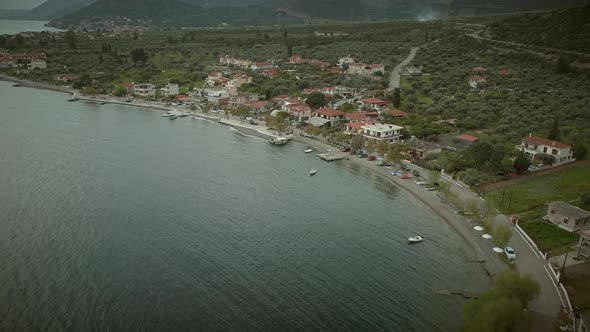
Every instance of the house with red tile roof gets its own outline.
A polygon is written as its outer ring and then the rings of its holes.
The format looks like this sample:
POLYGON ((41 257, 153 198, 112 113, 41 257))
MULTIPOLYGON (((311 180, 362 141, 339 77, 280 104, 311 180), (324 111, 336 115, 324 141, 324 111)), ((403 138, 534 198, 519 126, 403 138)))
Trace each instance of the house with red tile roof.
POLYGON ((341 124, 345 121, 345 113, 338 110, 332 108, 324 107, 325 108, 320 108, 316 110, 312 113, 312 118, 310 118, 312 124, 321 126, 328 124, 333 127, 337 126, 341 124), (318 121, 314 121, 316 117, 318 121))
POLYGON ((472 69, 473 72, 482 72, 482 73, 487 71, 486 68, 479 66, 472 69))
POLYGON ((277 74, 278 72, 276 68, 271 68, 269 69, 264 69, 262 73, 263 76, 269 78, 274 78, 277 74))
POLYGON ((388 109, 379 111, 379 112, 381 115, 382 116, 388 116, 396 118, 399 117, 404 117, 408 114, 397 109, 391 108, 393 109, 388 109))
POLYGON ((362 127, 367 125, 371 125, 376 123, 376 121, 370 120, 366 120, 368 121, 349 122, 344 124, 344 129, 346 133, 353 135, 361 135, 363 132, 362 127))
POLYGON ((468 83, 470 87, 474 89, 483 84, 486 83, 486 78, 482 76, 478 75, 475 75, 471 76, 468 83))
POLYGON ((523 152, 534 160, 537 155, 552 155, 554 159, 553 167, 565 163, 572 162, 576 160, 573 156, 573 152, 571 146, 555 140, 546 139, 541 137, 531 135, 523 140, 521 144, 515 147, 523 152))
POLYGON ((282 100, 287 99, 290 97, 287 95, 279 95, 274 97, 273 96, 272 100, 274 104, 279 104, 282 100))
POLYGON ((345 118, 347 120, 350 122, 359 122, 366 121, 368 120, 377 118, 380 114, 377 112, 353 112, 351 113, 346 113, 345 118))
POLYGON ((360 100, 361 105, 367 107, 367 108, 377 110, 387 105, 387 101, 376 98, 366 98, 360 100))
POLYGON ((248 101, 244 104, 249 107, 250 107, 252 111, 256 113, 260 113, 264 111, 267 105, 267 103, 263 101, 248 101))
POLYGON ((289 113, 293 119, 297 120, 298 121, 302 121, 306 118, 307 118, 311 117, 312 113, 311 109, 308 105, 304 104, 292 104, 287 106, 287 113, 289 113))
POLYGON ((455 139, 460 145, 466 146, 470 145, 478 140, 478 138, 474 136, 466 134, 460 134, 462 135, 458 135, 455 139))

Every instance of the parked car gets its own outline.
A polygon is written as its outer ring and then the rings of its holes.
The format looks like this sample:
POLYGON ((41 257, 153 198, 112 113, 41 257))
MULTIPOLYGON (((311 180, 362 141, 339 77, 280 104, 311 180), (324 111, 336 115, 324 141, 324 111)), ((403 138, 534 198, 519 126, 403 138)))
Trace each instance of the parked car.
POLYGON ((253 125, 257 125, 258 123, 254 120, 249 120, 249 123, 253 125))
POLYGON ((349 146, 342 146, 340 150, 343 152, 347 152, 351 150, 351 147, 349 146))
POLYGON ((371 155, 367 157, 367 160, 371 161, 376 160, 376 156, 372 155, 371 155))
POLYGON ((507 258, 512 260, 516 259, 516 255, 513 249, 514 248, 509 247, 505 247, 504 250, 505 253, 507 258))
POLYGON ((366 158, 369 156, 365 153, 359 153, 358 156, 358 158, 366 158))

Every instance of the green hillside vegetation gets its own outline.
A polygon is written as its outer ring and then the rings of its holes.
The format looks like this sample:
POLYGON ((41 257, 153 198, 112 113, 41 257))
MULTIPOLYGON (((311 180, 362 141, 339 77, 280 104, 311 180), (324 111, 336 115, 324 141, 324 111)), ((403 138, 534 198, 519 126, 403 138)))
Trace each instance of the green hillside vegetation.
POLYGON ((489 37, 500 40, 520 43, 574 51, 586 53, 590 53, 590 5, 587 6, 543 13, 521 15, 500 21, 489 25, 486 32, 489 37))
MULTIPOLYGON (((178 0, 100 0, 68 15, 51 22, 50 25, 58 27, 66 27, 80 23, 98 22, 119 17, 126 17, 131 20, 132 24, 138 21, 148 24, 166 28, 198 26, 214 26, 224 23, 238 26, 245 25, 267 25, 280 23, 280 19, 270 8, 261 6, 227 7, 220 7, 206 8, 194 5, 178 0)), ((291 19, 288 23, 301 23, 296 19, 291 19)))

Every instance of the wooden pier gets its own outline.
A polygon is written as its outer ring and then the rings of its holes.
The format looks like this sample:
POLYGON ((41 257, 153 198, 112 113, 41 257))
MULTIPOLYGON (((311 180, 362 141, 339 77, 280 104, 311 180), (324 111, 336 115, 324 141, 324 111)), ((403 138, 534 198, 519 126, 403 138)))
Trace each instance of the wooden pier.
POLYGON ((317 154, 317 156, 323 160, 328 162, 338 160, 344 159, 350 156, 350 154, 345 152, 335 151, 327 151, 329 152, 321 153, 317 154))

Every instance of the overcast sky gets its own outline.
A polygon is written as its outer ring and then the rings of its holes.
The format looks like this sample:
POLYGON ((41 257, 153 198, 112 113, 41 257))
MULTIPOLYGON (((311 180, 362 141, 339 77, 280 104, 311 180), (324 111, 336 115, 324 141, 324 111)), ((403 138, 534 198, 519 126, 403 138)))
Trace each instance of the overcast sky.
POLYGON ((29 9, 37 6, 45 1, 46 0, 0 0, 0 8, 3 9, 29 9))

